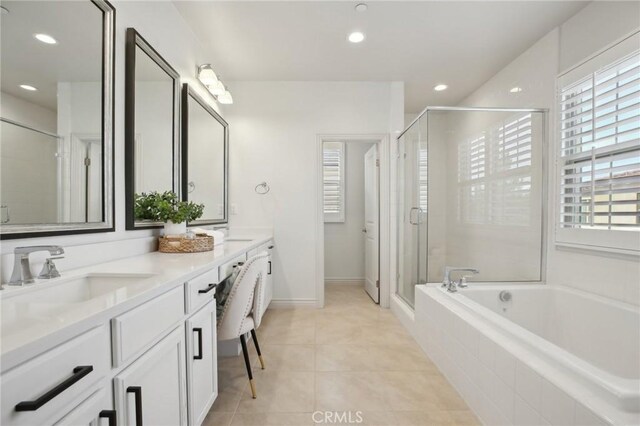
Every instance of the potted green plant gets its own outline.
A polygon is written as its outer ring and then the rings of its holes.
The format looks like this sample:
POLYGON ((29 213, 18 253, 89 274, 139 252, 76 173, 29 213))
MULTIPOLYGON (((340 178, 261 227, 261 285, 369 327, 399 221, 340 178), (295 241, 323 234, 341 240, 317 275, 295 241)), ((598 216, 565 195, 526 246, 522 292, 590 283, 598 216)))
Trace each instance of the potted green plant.
POLYGON ((203 215, 204 205, 185 201, 181 201, 175 193, 168 191, 161 193, 155 192, 136 194, 135 198, 134 213, 137 220, 148 220, 156 222, 164 222, 164 235, 180 235, 186 233, 186 227, 187 223, 198 219, 203 215))

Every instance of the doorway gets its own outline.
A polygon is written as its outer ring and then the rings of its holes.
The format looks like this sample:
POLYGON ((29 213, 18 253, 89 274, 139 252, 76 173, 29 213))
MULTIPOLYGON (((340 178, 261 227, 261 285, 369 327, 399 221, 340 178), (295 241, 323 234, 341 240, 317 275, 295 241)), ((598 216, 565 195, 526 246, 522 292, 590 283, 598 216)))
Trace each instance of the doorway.
MULTIPOLYGON (((348 288, 359 291, 368 296, 372 303, 381 304, 381 288, 383 284, 381 258, 381 238, 384 228, 381 221, 381 182, 381 158, 384 154, 386 137, 362 136, 351 136, 335 137, 320 137, 319 175, 320 180, 319 213, 322 260, 318 266, 318 271, 322 279, 319 297, 324 302, 325 285, 335 289, 348 288)), ((343 294, 354 294, 352 291, 343 294)))

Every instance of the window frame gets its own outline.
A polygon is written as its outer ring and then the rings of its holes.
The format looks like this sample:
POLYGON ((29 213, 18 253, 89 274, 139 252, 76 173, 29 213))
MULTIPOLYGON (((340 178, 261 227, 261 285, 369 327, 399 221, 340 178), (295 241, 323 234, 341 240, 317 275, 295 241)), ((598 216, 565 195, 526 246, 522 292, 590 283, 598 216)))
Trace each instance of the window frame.
POLYGON ((346 175, 345 171, 346 167, 346 151, 345 142, 337 141, 324 141, 322 144, 322 163, 323 171, 322 169, 323 183, 322 187, 323 195, 322 193, 323 205, 323 215, 325 223, 344 223, 346 219, 346 175), (339 173, 340 175, 339 180, 340 184, 339 193, 340 198, 339 205, 339 212, 327 212, 325 209, 325 185, 326 185, 324 177, 325 159, 325 147, 328 145, 334 145, 339 146, 340 158, 339 173))
MULTIPOLYGON (((556 80, 556 87, 555 106, 557 110, 555 114, 553 157, 555 164, 553 192, 555 210, 554 216, 554 245, 567 247, 640 256, 640 229, 634 230, 574 228, 564 227, 561 220, 562 210, 561 202, 562 194, 563 177, 562 172, 564 167, 569 164, 569 160, 565 160, 562 155, 563 150, 562 125, 562 96, 563 88, 569 88, 584 80, 590 75, 606 69, 619 62, 639 52, 638 47, 640 43, 640 30, 635 32, 603 49, 567 71, 559 74, 556 80)), ((640 147, 632 149, 640 155, 640 147)), ((597 119, 594 112, 593 123, 597 119)), ((610 150, 615 152, 615 147, 610 150)))

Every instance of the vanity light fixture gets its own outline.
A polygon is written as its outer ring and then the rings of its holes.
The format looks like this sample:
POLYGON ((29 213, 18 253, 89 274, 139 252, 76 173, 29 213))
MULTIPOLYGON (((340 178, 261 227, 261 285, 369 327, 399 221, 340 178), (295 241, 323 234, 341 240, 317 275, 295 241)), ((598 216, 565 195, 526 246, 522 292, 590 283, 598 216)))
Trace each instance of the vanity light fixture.
POLYGON ((444 84, 437 84, 433 89, 433 90, 438 91, 443 91, 447 89, 448 87, 448 85, 444 84))
POLYGON ((213 85, 219 81, 218 77, 212 68, 210 64, 203 64, 198 67, 197 73, 197 77, 200 82, 207 87, 213 85))
POLYGON ((46 34, 38 33, 40 34, 35 34, 34 37, 38 40, 46 44, 57 44, 57 41, 51 36, 46 34))
POLYGON ((207 86, 207 88, 212 95, 215 96, 219 96, 225 93, 226 89, 222 81, 218 80, 216 82, 212 84, 207 86))
POLYGON ((516 86, 517 87, 514 87, 510 89, 510 93, 518 93, 523 91, 524 90, 520 87, 516 86))
POLYGON ((197 78, 216 99, 220 104, 232 104, 233 102, 232 96, 223 83, 219 78, 212 68, 210 64, 204 64, 197 67, 197 78))
POLYGON ((225 89, 224 93, 218 96, 217 97, 218 102, 221 104, 233 104, 233 99, 231 93, 227 90, 225 89))
POLYGON ((28 91, 37 91, 37 88, 33 86, 24 84, 23 84, 19 86, 21 88, 28 91))
POLYGON ((365 35, 361 32, 353 32, 349 34, 348 39, 350 42, 355 43, 359 43, 365 40, 365 35))

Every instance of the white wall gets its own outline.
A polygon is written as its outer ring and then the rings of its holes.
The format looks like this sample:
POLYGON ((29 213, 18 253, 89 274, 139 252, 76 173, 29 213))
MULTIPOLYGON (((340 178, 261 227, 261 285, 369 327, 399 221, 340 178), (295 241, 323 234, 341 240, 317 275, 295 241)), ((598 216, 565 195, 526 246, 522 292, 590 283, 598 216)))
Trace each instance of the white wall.
POLYGON ((402 85, 379 82, 230 82, 229 86, 233 88, 234 103, 225 113, 230 126, 230 204, 236 207, 236 214, 230 216, 231 227, 273 227, 278 257, 273 269, 277 277, 273 299, 304 302, 315 301, 315 279, 322 271, 316 271, 316 223, 319 212, 316 189, 319 164, 317 136, 321 134, 389 134, 391 124, 402 126, 390 111, 395 91, 402 91, 402 85), (265 180, 272 189, 266 196, 254 193, 254 186, 265 180))
MULTIPOLYGON (((484 106, 535 107, 550 108, 548 132, 550 137, 547 149, 553 159, 556 136, 554 129, 555 109, 555 79, 560 72, 580 62, 590 55, 632 32, 634 28, 640 27, 640 2, 593 2, 557 29, 553 30, 463 101, 464 105, 484 106), (508 90, 515 86, 523 87, 523 91, 512 95, 508 90)), ((594 251, 587 251, 557 246, 554 242, 554 227, 556 196, 553 190, 555 172, 552 159, 548 164, 546 178, 550 186, 548 201, 547 242, 547 282, 552 285, 566 285, 638 305, 640 304, 640 262, 639 258, 594 251)))
POLYGON ((364 155, 374 144, 353 141, 345 143, 345 155, 346 159, 345 168, 345 222, 339 223, 325 223, 324 227, 325 243, 325 280, 364 280, 365 274, 365 239, 362 230, 364 226, 364 155))
MULTIPOLYGON (((124 164, 124 101, 125 33, 127 27, 134 27, 180 74, 183 82, 189 82, 206 99, 210 99, 215 109, 219 109, 212 99, 195 81, 195 69, 198 64, 211 62, 215 63, 216 59, 207 56, 201 44, 171 2, 157 1, 113 1, 117 16, 116 22, 115 119, 115 150, 116 232, 16 240, 3 240, 1 247, 2 258, 0 276, 3 282, 8 281, 12 268, 14 247, 24 245, 49 244, 59 244, 65 247, 66 257, 56 263, 62 271, 96 263, 145 253, 156 249, 156 242, 154 236, 160 231, 125 231, 124 164)), ((38 254, 32 264, 32 268, 36 273, 45 257, 45 254, 38 254)))

